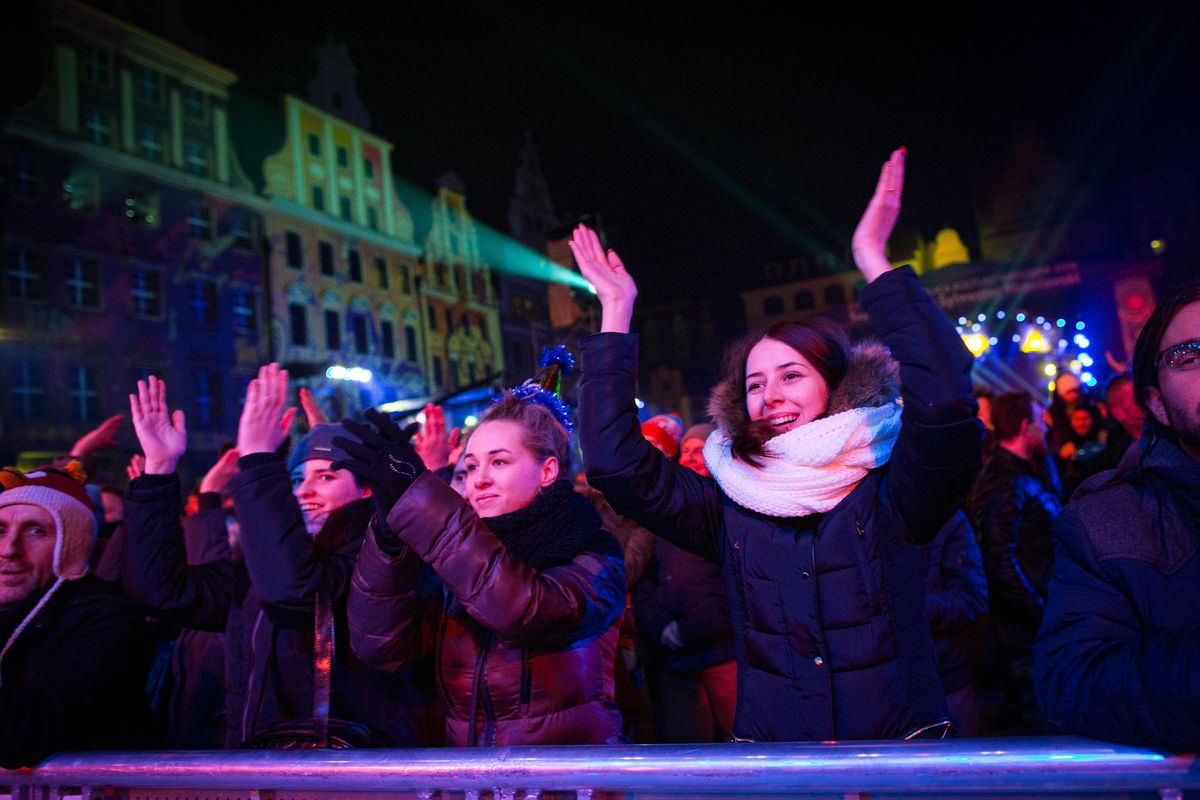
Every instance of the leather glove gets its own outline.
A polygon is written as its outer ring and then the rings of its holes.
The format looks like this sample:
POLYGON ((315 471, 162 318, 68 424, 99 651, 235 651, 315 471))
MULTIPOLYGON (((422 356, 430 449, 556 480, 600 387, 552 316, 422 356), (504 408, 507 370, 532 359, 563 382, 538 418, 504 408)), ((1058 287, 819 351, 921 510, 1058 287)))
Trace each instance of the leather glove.
POLYGON ((345 419, 341 424, 359 438, 359 442, 342 437, 334 437, 333 444, 346 452, 351 458, 337 461, 331 465, 333 469, 348 469, 371 489, 371 495, 384 527, 387 516, 396 502, 426 468, 409 440, 420 427, 416 423, 403 430, 385 414, 369 408, 363 415, 370 425, 345 419))

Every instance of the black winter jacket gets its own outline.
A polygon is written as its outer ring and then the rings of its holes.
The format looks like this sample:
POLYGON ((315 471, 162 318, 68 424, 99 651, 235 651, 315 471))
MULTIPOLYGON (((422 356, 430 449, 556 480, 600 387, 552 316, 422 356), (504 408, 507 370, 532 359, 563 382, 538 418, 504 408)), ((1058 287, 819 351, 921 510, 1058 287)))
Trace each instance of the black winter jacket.
POLYGON ((1043 625, 1035 647, 1035 682, 1049 722, 1059 732, 1178 751, 1200 750, 1200 464, 1188 457, 1162 428, 1155 426, 1129 449, 1117 470, 1093 476, 1079 488, 1055 528, 1058 546, 1043 625))
POLYGON ((402 747, 413 744, 422 706, 406 675, 392 675, 373 670, 354 657, 347 645, 345 603, 351 574, 371 515, 370 501, 359 501, 337 510, 315 538, 307 533, 282 460, 258 455, 240 458, 242 470, 228 485, 241 526, 242 561, 223 559, 188 567, 179 523, 182 507, 177 476, 143 476, 132 483, 126 497, 127 554, 126 587, 131 596, 153 606, 178 625, 225 632, 226 747, 238 747, 278 723, 312 719, 314 601, 318 585, 324 580, 334 607, 337 646, 332 681, 332 717, 366 723, 402 747))
MULTIPOLYGON (((0 768, 32 766, 58 750, 120 750, 148 746, 149 711, 143 689, 153 647, 140 608, 120 596, 116 588, 92 576, 64 583, 15 641, 0 666, 0 768)), ((0 609, 0 646, 5 642, 45 593, 39 591, 25 601, 0 609)))
POLYGON ((1019 457, 998 445, 971 492, 968 502, 969 517, 979 539, 988 578, 991 620, 997 641, 1015 655, 1027 654, 1040 624, 1054 556, 1053 525, 1061 510, 1061 502, 1033 461, 1019 457))
POLYGON ((987 582, 980 549, 971 526, 964 513, 959 511, 945 524, 929 547, 929 569, 926 580, 927 600, 926 607, 944 691, 949 694, 970 685, 972 676, 967 649, 973 626, 988 612, 987 582))
POLYGON ((946 718, 924 611, 924 554, 918 546, 930 540, 961 501, 978 465, 981 436, 969 379, 971 357, 947 319, 922 290, 910 269, 884 274, 865 288, 861 299, 880 338, 899 362, 904 404, 902 428, 888 464, 870 473, 830 512, 789 519, 768 517, 735 504, 714 481, 669 461, 641 437, 634 402, 637 365, 637 337, 603 333, 583 340, 583 374, 580 391, 580 432, 590 483, 603 492, 615 509, 676 544, 721 564, 731 606, 738 663, 738 707, 733 730, 738 737, 766 741, 897 738, 946 718))

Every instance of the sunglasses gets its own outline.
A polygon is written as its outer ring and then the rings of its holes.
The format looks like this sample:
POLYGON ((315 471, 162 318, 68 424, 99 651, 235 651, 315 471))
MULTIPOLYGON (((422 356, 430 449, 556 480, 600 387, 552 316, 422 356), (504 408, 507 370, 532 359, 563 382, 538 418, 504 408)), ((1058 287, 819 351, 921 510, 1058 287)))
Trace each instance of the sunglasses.
POLYGON ((1171 370, 1187 371, 1200 368, 1200 341, 1193 340, 1180 343, 1167 348, 1159 353, 1155 361, 1155 367, 1160 368, 1165 367, 1171 370))

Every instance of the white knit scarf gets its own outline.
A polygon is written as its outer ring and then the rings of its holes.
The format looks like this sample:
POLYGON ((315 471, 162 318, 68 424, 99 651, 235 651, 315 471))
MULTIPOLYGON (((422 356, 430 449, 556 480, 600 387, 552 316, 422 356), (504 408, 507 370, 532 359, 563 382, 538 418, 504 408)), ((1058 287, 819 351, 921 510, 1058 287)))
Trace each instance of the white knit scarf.
POLYGON ((734 458, 727 434, 719 428, 705 442, 704 453, 707 468, 727 495, 739 504, 752 510, 775 517, 796 517, 828 511, 851 492, 868 471, 887 463, 900 429, 902 406, 897 401, 882 406, 856 408, 801 425, 769 440, 759 468, 734 458))

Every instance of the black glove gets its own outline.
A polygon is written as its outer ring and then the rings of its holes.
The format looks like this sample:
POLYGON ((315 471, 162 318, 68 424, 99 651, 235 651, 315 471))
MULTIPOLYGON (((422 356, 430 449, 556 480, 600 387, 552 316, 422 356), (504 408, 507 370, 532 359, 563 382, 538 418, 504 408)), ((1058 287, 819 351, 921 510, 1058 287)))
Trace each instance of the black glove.
POLYGON ((372 498, 383 523, 394 505, 420 474, 427 470, 409 440, 420 427, 416 423, 403 430, 385 414, 369 408, 364 415, 370 425, 343 419, 342 425, 360 439, 360 443, 340 436, 333 439, 333 445, 345 451, 351 458, 333 462, 331 468, 349 470, 371 489, 372 498))

